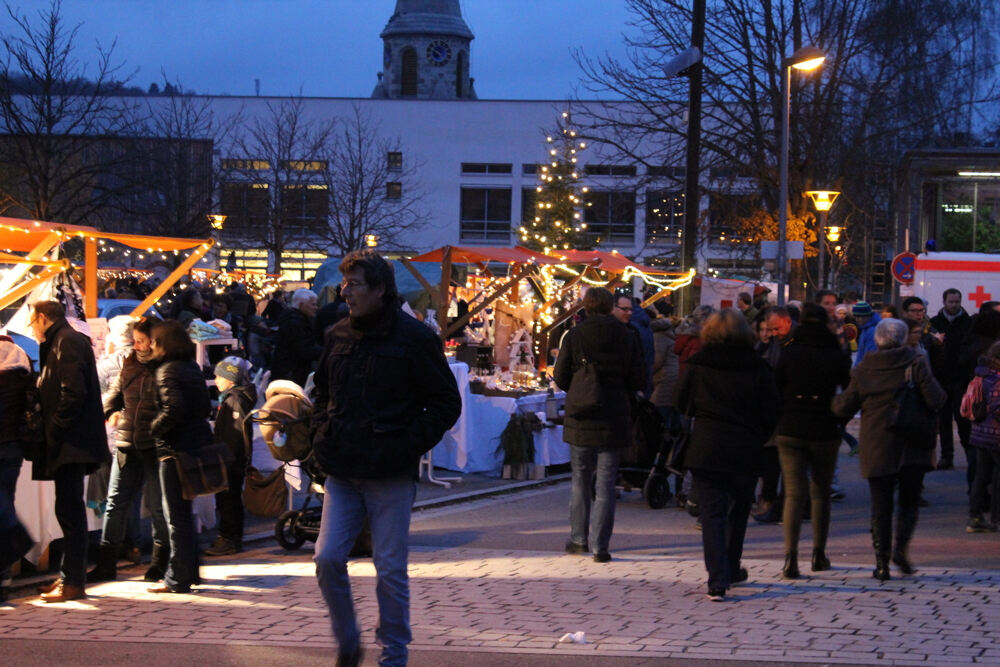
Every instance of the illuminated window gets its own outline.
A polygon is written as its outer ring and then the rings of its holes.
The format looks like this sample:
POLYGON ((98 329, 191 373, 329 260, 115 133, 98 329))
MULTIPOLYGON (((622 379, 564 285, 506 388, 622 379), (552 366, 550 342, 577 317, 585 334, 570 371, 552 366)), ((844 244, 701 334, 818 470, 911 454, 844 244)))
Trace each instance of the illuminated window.
POLYGON ((313 172, 319 172, 327 170, 327 161, 321 161, 289 160, 287 161, 282 161, 282 168, 294 171, 313 172))
POLYGON ((221 161, 222 169, 237 170, 270 170, 270 164, 267 160, 245 159, 240 159, 228 158, 221 161))

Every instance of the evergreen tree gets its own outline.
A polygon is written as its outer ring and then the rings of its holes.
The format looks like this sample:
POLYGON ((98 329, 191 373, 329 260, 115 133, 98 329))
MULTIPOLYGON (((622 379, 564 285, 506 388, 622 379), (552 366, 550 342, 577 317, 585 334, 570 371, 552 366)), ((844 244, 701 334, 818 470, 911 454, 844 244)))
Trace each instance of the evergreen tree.
POLYGON ((539 184, 536 189, 534 218, 523 222, 518 229, 521 244, 535 250, 546 251, 550 249, 588 249, 594 245, 593 238, 587 233, 582 210, 586 205, 584 198, 588 188, 579 184, 578 153, 586 148, 586 142, 580 139, 572 125, 569 113, 563 112, 556 136, 547 136, 549 162, 538 166, 539 184))

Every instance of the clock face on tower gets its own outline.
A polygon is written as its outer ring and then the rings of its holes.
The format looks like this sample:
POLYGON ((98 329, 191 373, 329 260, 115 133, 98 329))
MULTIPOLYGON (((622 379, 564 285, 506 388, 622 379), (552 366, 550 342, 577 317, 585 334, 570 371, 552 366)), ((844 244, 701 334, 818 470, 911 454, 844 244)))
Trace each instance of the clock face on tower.
POLYGON ((437 66, 442 66, 448 63, 451 58, 451 48, 446 42, 438 40, 430 43, 427 48, 426 55, 428 62, 437 66))

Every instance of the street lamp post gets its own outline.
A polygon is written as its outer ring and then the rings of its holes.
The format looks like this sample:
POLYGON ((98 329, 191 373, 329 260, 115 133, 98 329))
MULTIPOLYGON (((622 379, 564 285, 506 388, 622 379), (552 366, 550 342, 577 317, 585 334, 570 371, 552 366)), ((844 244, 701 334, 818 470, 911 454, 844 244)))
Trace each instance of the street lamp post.
POLYGON ((822 51, 810 46, 799 48, 791 57, 782 60, 782 115, 781 136, 779 154, 779 221, 777 262, 778 266, 777 295, 777 305, 785 305, 785 287, 787 280, 787 251, 786 247, 788 192, 789 131, 790 117, 790 88, 792 67, 801 71, 810 71, 819 67, 826 58, 822 51))
POLYGON ((826 289, 825 261, 827 217, 829 211, 840 192, 836 191, 807 191, 806 194, 813 200, 815 207, 820 214, 820 221, 817 235, 819 256, 818 255, 819 270, 818 283, 820 289, 826 289))

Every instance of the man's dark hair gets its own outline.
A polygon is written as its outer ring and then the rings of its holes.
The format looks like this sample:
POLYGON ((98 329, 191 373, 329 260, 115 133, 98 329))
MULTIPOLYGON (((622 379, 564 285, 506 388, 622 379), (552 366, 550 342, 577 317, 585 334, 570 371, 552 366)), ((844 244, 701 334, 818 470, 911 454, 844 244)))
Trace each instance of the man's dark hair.
POLYGON ((765 319, 772 317, 776 317, 787 320, 793 320, 792 315, 787 307, 779 306, 769 306, 765 313, 765 319))
POLYGON ((808 302, 803 304, 800 316, 800 324, 814 324, 826 327, 828 323, 828 316, 826 309, 816 303, 810 303, 808 302))
POLYGON ((384 287, 383 304, 396 307, 398 300, 398 295, 393 266, 373 249, 367 248, 348 253, 340 263, 339 268, 342 275, 360 269, 364 274, 366 284, 370 287, 384 287))
POLYGON ((979 314, 983 314, 987 312, 995 312, 996 306, 1000 305, 1000 302, 996 301, 986 301, 980 305, 979 310, 979 314))
POLYGON ((738 295, 738 301, 743 303, 747 305, 752 305, 752 295, 748 292, 740 292, 738 295))
MULTIPOLYGON (((583 306, 585 311, 589 314, 601 314, 605 315, 610 314, 615 303, 615 296, 607 289, 603 287, 591 287, 587 291, 583 299, 583 306)), ((620 298, 627 296, 623 295, 620 298)))
POLYGON ((153 326, 161 321, 154 317, 141 317, 135 324, 133 328, 133 332, 137 331, 151 338, 153 326))
POLYGON ((837 295, 834 291, 827 289, 821 289, 816 292, 814 296, 814 302, 818 304, 820 303, 824 297, 832 295, 836 300, 837 295))
POLYGON ((37 301, 31 306, 34 313, 44 315, 49 321, 55 321, 66 316, 64 307, 60 302, 52 300, 37 301))
POLYGON ((194 359, 196 347, 178 320, 166 320, 155 324, 152 328, 151 337, 158 347, 163 349, 163 360, 181 360, 194 359))
POLYGON ((220 303, 224 304, 226 306, 227 310, 231 312, 233 307, 233 299, 227 294, 224 293, 220 294, 215 294, 211 300, 211 304, 220 303))
POLYGON ((950 294, 957 294, 961 299, 962 292, 956 288, 948 288, 943 291, 942 297, 942 302, 946 301, 950 294))
POLYGON ((925 305, 923 301, 920 297, 911 296, 906 298, 902 301, 901 306, 903 312, 907 312, 912 304, 917 304, 923 306, 925 305))

